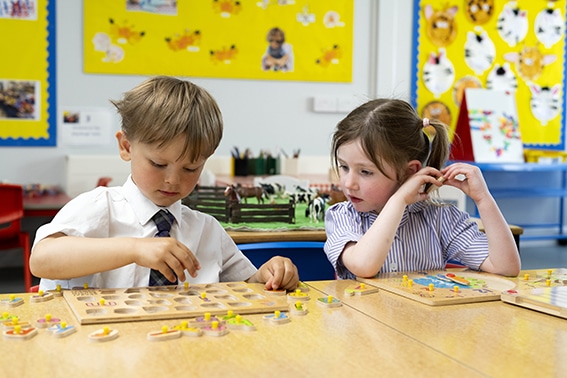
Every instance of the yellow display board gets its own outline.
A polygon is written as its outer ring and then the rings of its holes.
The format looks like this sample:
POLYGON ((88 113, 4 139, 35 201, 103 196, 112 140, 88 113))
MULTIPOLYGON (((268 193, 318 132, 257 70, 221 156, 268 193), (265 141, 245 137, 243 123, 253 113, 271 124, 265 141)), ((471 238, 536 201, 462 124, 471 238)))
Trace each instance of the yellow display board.
POLYGON ((522 143, 527 147, 565 149, 565 130, 563 125, 565 80, 565 26, 566 0, 536 1, 531 0, 505 1, 478 0, 465 2, 454 0, 417 0, 415 4, 415 40, 413 85, 415 105, 422 116, 441 119, 455 130, 463 93, 466 88, 481 88, 514 92, 522 143))
POLYGON ((44 0, 0 0, 0 29, 2 33, 0 40, 0 48, 2 59, 0 59, 0 146, 56 146, 55 79, 56 75, 55 56, 55 2, 44 0))
POLYGON ((277 0, 159 0, 84 0, 84 69, 86 73, 131 74, 154 75, 160 74, 180 76, 303 81, 348 82, 352 80, 353 32, 354 0, 342 0, 285 1, 277 0), (270 65, 268 55, 284 61, 270 65), (278 28, 280 32, 270 33, 273 28, 278 28))

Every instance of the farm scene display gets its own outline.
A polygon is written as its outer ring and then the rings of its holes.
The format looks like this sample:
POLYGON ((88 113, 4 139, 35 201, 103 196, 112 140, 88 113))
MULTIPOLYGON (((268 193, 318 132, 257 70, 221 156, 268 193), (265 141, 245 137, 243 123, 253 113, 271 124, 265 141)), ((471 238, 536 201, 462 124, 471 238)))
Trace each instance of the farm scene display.
POLYGON ((225 186, 197 186, 193 192, 183 200, 183 204, 191 208, 211 215, 224 225, 231 224, 254 223, 281 223, 285 225, 310 226, 316 228, 323 228, 325 211, 327 207, 335 203, 345 200, 343 193, 337 186, 331 185, 329 190, 323 190, 319 188, 294 186, 288 188, 284 184, 272 183, 260 183, 256 186, 243 186, 238 184, 225 186))

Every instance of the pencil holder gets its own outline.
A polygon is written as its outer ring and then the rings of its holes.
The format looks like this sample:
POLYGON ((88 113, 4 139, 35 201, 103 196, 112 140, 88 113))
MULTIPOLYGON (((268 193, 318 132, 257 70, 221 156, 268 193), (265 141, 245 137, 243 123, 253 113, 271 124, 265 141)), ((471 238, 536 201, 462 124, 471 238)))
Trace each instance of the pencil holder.
POLYGON ((241 159, 233 158, 232 160, 234 177, 235 176, 247 176, 248 174, 248 160, 251 160, 249 159, 241 159))
POLYGON ((285 158, 282 164, 282 169, 283 175, 292 176, 297 176, 299 173, 299 158, 285 158))
POLYGON ((265 175, 266 171, 266 159, 262 158, 250 158, 252 159, 248 159, 248 175, 265 175))
POLYGON ((280 174, 280 166, 281 166, 279 158, 267 157, 266 160, 266 174, 271 175, 275 175, 280 174))

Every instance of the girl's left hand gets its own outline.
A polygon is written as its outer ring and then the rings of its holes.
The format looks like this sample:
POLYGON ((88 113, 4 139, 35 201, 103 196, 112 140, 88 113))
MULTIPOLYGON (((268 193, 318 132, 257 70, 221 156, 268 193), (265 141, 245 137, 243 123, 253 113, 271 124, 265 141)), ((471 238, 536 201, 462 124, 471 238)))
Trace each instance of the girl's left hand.
POLYGON ((465 163, 455 163, 445 167, 442 171, 442 173, 445 178, 444 185, 449 185, 457 188, 462 191, 474 201, 478 202, 487 195, 490 195, 489 191, 480 169, 476 166, 465 163))

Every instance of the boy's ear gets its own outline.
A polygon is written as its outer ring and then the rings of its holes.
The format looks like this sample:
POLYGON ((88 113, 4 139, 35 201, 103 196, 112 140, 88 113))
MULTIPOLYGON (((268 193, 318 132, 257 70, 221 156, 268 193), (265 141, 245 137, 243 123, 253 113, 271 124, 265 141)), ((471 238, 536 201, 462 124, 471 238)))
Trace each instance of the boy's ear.
POLYGON ((116 136, 118 144, 120 157, 125 161, 130 161, 131 157, 130 153, 131 145, 129 141, 122 130, 121 130, 116 133, 116 136))

